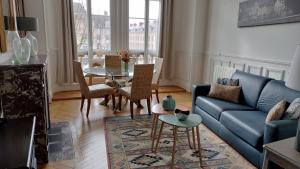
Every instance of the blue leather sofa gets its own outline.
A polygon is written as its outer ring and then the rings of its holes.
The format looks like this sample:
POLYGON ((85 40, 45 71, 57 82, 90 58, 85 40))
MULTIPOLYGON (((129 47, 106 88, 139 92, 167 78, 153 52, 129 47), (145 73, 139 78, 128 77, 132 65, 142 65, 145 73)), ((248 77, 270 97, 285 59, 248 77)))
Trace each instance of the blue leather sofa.
POLYGON ((236 71, 231 78, 235 79, 239 79, 239 85, 242 87, 240 97, 240 103, 238 104, 234 103, 207 97, 210 89, 210 85, 195 85, 193 89, 192 107, 193 113, 199 114, 203 119, 203 123, 215 133, 234 148, 254 165, 259 168, 262 168, 263 156, 263 144, 272 142, 294 136, 295 137, 298 120, 284 120, 272 121, 266 125, 265 120, 270 109, 281 100, 285 99, 290 104, 295 98, 300 97, 300 92, 287 88, 284 82, 239 71, 236 71))

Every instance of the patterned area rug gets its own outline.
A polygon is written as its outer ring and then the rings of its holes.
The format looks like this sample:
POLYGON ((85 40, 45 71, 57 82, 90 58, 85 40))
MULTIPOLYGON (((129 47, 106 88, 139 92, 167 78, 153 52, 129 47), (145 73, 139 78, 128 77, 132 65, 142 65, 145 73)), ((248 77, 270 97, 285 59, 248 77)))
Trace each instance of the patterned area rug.
POLYGON ((48 134, 49 148, 48 155, 49 161, 50 161, 70 160, 75 158, 75 152, 73 144, 72 133, 72 131, 68 122, 61 122, 57 123, 51 123, 51 127, 48 134))
MULTIPOLYGON (((128 117, 111 117, 105 118, 105 123, 106 143, 107 147, 109 168, 114 169, 166 169, 170 168, 172 149, 173 142, 172 127, 168 125, 165 125, 157 154, 154 154, 151 150, 151 144, 152 142, 150 138, 151 128, 151 118, 147 115, 142 115, 132 120, 128 117)), ((200 132, 202 151, 203 168, 208 169, 237 169, 256 168, 252 165, 227 144, 223 141, 207 128, 203 124, 200 127, 200 132)), ((176 157, 176 168, 185 169, 200 168, 199 159, 198 155, 195 150, 191 150, 188 143, 185 129, 179 129, 178 133, 178 137, 176 157)))

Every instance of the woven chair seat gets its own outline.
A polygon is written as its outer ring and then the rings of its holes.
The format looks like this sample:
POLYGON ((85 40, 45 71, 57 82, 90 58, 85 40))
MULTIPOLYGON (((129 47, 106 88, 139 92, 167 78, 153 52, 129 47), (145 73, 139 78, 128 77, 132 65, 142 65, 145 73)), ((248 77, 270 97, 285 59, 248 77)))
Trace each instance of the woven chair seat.
POLYGON ((106 95, 109 95, 114 94, 114 89, 111 87, 107 85, 103 84, 96 84, 98 85, 94 85, 88 86, 89 90, 89 96, 92 97, 102 97, 106 95))

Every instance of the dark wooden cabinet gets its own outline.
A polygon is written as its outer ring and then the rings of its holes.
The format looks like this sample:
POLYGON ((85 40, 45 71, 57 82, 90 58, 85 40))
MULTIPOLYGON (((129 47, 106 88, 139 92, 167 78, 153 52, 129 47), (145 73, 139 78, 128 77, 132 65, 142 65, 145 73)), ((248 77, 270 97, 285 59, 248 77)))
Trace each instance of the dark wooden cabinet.
POLYGON ((35 158, 34 143, 34 134, 36 121, 36 117, 25 117, 27 118, 13 119, 8 120, 5 122, 0 124, 0 169, 37 169, 37 166, 35 158))
POLYGON ((39 163, 43 163, 48 162, 48 130, 50 123, 48 103, 47 75, 47 58, 44 54, 40 56, 32 56, 28 64, 20 64, 16 65, 12 64, 4 64, 0 65, 0 95, 2 99, 3 109, 4 114, 5 118, 10 119, 14 119, 26 117, 35 116, 36 118, 35 143, 35 152, 39 163))

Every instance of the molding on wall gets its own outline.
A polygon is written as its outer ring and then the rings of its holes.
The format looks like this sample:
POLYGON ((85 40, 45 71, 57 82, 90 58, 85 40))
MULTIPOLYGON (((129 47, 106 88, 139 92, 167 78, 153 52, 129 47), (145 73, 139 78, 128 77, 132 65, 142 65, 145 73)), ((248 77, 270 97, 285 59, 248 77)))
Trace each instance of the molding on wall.
POLYGON ((203 59, 204 54, 205 53, 201 52, 196 53, 187 51, 177 50, 174 55, 174 63, 173 68, 174 72, 172 72, 173 76, 173 83, 183 88, 187 91, 191 91, 193 83, 198 83, 202 81, 202 74, 201 70, 202 69, 198 70, 203 64, 201 63, 203 59))
POLYGON ((285 80, 289 71, 290 63, 286 61, 273 60, 267 59, 260 59, 253 57, 246 57, 228 54, 219 53, 215 53, 205 52, 205 57, 209 59, 209 64, 206 77, 208 77, 209 83, 210 81, 211 83, 215 65, 219 65, 227 67, 232 67, 242 71, 259 75, 272 78, 279 80, 285 80))
POLYGON ((252 57, 248 56, 240 55, 225 53, 218 53, 208 52, 204 52, 204 54, 207 58, 207 56, 211 58, 211 57, 220 58, 227 58, 229 60, 236 59, 245 61, 256 62, 261 62, 267 64, 275 64, 287 66, 290 66, 290 62, 286 61, 275 60, 269 59, 261 59, 258 57, 252 57))

